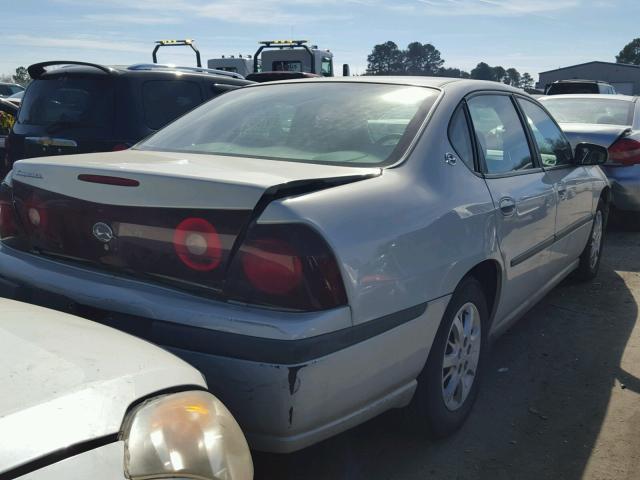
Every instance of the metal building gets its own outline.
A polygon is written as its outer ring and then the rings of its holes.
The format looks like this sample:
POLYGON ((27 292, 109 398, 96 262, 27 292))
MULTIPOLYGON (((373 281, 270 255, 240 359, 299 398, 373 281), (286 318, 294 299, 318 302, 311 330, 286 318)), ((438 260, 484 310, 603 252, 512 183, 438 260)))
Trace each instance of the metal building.
POLYGON ((618 93, 630 95, 640 95, 640 66, 636 65, 597 61, 593 61, 585 63, 542 72, 539 73, 539 83, 535 86, 539 89, 544 90, 546 86, 558 80, 577 79, 600 80, 609 83, 615 87, 618 93))

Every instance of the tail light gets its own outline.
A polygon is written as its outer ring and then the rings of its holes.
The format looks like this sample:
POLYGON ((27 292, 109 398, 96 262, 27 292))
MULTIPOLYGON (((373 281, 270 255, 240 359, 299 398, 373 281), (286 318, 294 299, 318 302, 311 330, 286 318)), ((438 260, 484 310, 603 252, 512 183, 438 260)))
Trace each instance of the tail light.
POLYGON ((0 186, 0 240, 17 234, 17 228, 15 212, 11 191, 11 189, 8 184, 2 183, 0 186))
POLYGON ((620 139, 608 148, 609 154, 609 162, 627 166, 640 164, 640 142, 630 138, 626 137, 620 139))
POLYGON ((121 151, 126 150, 130 147, 128 145, 121 143, 119 144, 117 144, 112 147, 112 151, 121 151))
POLYGON ((205 272, 213 270, 220 265, 222 255, 222 248, 219 236, 216 230, 211 223, 204 219, 194 217, 182 221, 177 227, 174 234, 173 243, 176 253, 182 262, 188 267, 193 270, 201 272, 205 272))
POLYGON ((307 226, 299 224, 280 224, 278 225, 255 225, 251 228, 230 265, 225 293, 228 298, 245 303, 302 311, 322 310, 338 307, 347 303, 343 280, 336 259, 329 247, 319 234, 307 226))

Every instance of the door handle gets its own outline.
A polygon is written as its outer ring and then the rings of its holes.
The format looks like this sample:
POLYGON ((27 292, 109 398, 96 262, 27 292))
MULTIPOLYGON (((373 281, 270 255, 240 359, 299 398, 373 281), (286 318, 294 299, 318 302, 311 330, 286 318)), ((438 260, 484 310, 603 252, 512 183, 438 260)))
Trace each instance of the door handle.
POLYGON ((514 199, 510 197, 505 197, 500 200, 499 205, 500 210, 503 215, 508 217, 514 215, 516 211, 516 203, 514 199))
POLYGON ((557 189, 558 195, 561 200, 563 200, 567 198, 567 187, 565 183, 561 182, 557 184, 557 189))

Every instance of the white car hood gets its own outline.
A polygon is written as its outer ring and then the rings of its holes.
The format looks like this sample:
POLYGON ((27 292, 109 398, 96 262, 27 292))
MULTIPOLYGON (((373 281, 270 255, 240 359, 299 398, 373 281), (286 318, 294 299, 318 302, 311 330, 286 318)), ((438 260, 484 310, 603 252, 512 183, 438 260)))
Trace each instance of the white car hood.
POLYGON ((197 370, 158 347, 97 323, 45 309, 0 298, 0 383, 2 390, 0 397, 0 473, 71 445, 117 433, 120 429, 126 410, 135 400, 167 388, 184 385, 205 386, 205 382, 197 370))

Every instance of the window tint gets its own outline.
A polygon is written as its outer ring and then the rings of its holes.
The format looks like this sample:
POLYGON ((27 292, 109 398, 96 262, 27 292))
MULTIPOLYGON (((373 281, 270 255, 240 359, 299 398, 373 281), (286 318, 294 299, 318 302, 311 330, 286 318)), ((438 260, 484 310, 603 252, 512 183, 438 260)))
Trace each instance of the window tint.
POLYGON ((18 124, 45 125, 59 124, 77 128, 98 127, 103 128, 112 126, 114 105, 113 86, 112 82, 108 79, 96 77, 86 78, 67 76, 61 76, 47 79, 37 80, 30 85, 28 92, 24 95, 19 113, 18 124))
POLYGON ((588 94, 593 93, 597 94, 600 93, 598 86, 595 82, 567 82, 563 83, 553 83, 547 92, 547 95, 568 94, 588 94))
POLYGON ((570 165, 572 162, 572 148, 561 131, 558 127, 542 108, 529 101, 519 98, 518 101, 526 117, 541 155, 542 165, 547 167, 565 165, 570 165))
POLYGON ((450 140, 457 154, 471 170, 474 170, 473 153, 472 143, 463 107, 461 104, 456 110, 452 117, 448 131, 450 140))
POLYGON ((481 95, 472 98, 467 102, 481 153, 485 161, 487 173, 498 174, 525 170, 533 168, 532 157, 524 130, 510 97, 505 95, 481 95))
POLYGON ((153 129, 159 129, 179 116, 187 112, 203 102, 199 83, 181 80, 161 80, 159 81, 149 81, 144 83, 143 88, 143 101, 145 116, 145 120, 148 126, 153 129))
POLYGON ((331 76, 333 75, 332 60, 331 58, 324 57, 322 58, 321 67, 321 74, 324 76, 331 76))
POLYGON ((272 71, 281 71, 298 72, 302 72, 302 63, 299 61, 273 61, 272 64, 272 71))
POLYGON ((302 82, 287 85, 269 84, 228 92, 188 114, 142 143, 139 149, 205 153, 210 154, 332 164, 377 165, 397 160, 410 144, 438 95, 438 91, 430 88, 374 84, 302 82))

